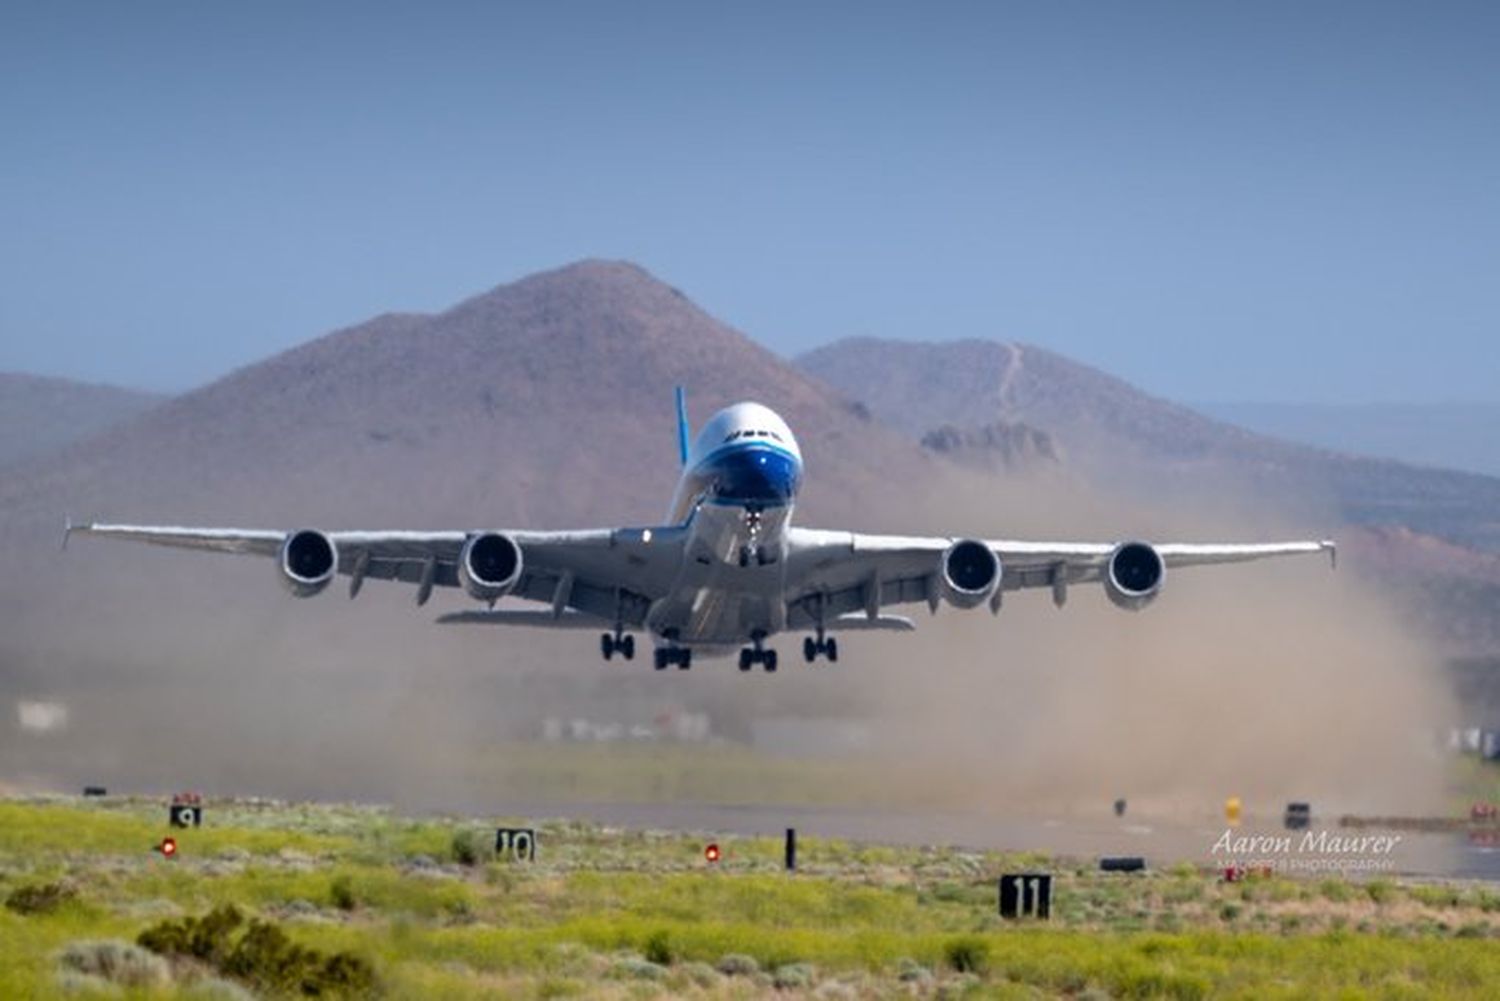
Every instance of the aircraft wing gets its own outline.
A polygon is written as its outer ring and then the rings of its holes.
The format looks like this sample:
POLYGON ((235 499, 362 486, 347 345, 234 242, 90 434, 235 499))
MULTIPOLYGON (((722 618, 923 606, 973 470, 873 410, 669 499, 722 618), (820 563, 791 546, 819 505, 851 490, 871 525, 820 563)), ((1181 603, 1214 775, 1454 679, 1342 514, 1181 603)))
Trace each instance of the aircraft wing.
MULTIPOLYGON (((545 603, 549 624, 530 614, 510 618, 492 613, 488 621, 572 627, 579 623, 574 614, 628 628, 641 626, 652 601, 666 592, 680 559, 683 531, 679 527, 542 532, 524 531, 502 533, 517 545, 522 555, 521 575, 508 594, 545 603)), ((460 587, 458 565, 465 543, 479 532, 459 531, 339 531, 320 533, 333 544, 337 557, 337 574, 349 577, 351 598, 368 578, 414 584, 419 605, 425 603, 434 587, 460 587)), ((293 531, 102 524, 68 525, 64 536, 87 535, 131 540, 170 547, 279 558, 293 531)))
MULTIPOLYGON (((812 628, 821 620, 830 627, 835 618, 859 612, 874 620, 885 606, 926 601, 934 610, 942 597, 941 575, 944 556, 960 538, 889 536, 793 528, 788 531, 787 582, 788 629, 812 628)), ((1001 569, 1001 582, 988 601, 992 610, 998 610, 1003 592, 1032 588, 1049 588, 1060 606, 1070 585, 1105 581, 1111 560, 1123 543, 1036 542, 1015 540, 976 540, 995 554, 1001 569)), ((1151 546, 1166 569, 1211 564, 1243 562, 1272 557, 1337 552, 1332 540, 1252 544, 1167 544, 1151 546)))

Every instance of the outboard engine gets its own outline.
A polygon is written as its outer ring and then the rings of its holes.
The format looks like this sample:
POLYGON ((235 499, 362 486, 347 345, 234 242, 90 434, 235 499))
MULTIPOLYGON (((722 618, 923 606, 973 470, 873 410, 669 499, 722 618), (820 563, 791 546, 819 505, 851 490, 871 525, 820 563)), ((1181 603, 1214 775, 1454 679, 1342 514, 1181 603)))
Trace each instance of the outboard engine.
POLYGON ((1165 575, 1165 564, 1161 556, 1153 546, 1140 542, 1128 542, 1118 545, 1108 560, 1104 582, 1106 592, 1110 600, 1118 607, 1133 611, 1141 610, 1155 600, 1161 590, 1165 575))
POLYGON ((461 551, 458 564, 458 575, 461 586, 473 599, 492 603, 511 592, 519 582, 523 567, 522 551, 517 543, 506 534, 490 532, 471 535, 466 541, 461 551))
POLYGON ((954 542, 941 557, 939 575, 943 599, 955 607, 966 609, 975 607, 990 599, 1000 586, 1002 575, 1001 563, 993 551, 981 541, 965 539, 954 542))
POLYGON ((317 530, 305 529, 288 534, 281 547, 279 557, 279 568, 283 582, 294 595, 305 598, 315 595, 325 589, 338 571, 338 556, 334 541, 327 535, 317 530))

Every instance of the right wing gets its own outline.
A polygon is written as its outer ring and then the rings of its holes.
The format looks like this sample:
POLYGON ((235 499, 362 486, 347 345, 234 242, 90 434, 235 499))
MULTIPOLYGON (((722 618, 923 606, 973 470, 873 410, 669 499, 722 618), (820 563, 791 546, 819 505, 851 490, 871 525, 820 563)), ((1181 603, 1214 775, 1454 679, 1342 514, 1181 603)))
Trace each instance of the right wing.
POLYGON ((296 584, 288 558, 293 538, 326 539, 337 563, 295 591, 305 596, 321 590, 335 574, 350 577, 350 597, 356 595, 366 579, 392 580, 416 586, 418 604, 424 604, 435 587, 461 587, 460 562, 470 541, 484 535, 500 535, 514 543, 521 555, 519 575, 505 594, 544 603, 545 609, 524 612, 494 611, 445 616, 439 621, 475 621, 568 628, 583 626, 574 616, 588 617, 590 627, 603 623, 640 629, 652 602, 667 592, 680 559, 684 530, 674 527, 547 532, 391 531, 349 531, 327 532, 69 523, 64 536, 91 535, 172 547, 275 558, 287 582, 296 584))
MULTIPOLYGON (((1112 559, 1126 543, 1040 542, 1013 540, 966 540, 952 537, 910 537, 793 528, 788 530, 788 629, 813 628, 821 621, 830 630, 844 617, 860 614, 874 621, 887 606, 925 601, 934 611, 942 598, 941 574, 944 556, 955 544, 970 541, 990 551, 998 562, 1002 579, 987 599, 992 611, 998 610, 1004 592, 1032 588, 1051 588, 1055 603, 1062 605, 1072 584, 1106 581, 1112 559)), ((1160 558, 1163 569, 1223 563, 1236 563, 1272 557, 1326 553, 1333 557, 1337 549, 1331 540, 1257 544, 1164 544, 1147 547, 1160 558)))

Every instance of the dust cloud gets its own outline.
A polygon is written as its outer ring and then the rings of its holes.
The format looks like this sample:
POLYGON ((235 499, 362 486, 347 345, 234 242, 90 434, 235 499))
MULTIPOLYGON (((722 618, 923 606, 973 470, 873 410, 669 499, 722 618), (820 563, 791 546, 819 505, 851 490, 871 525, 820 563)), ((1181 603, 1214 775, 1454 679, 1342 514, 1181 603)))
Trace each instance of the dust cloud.
MULTIPOLYGON (((1170 573, 1161 600, 1139 615, 1111 607, 1098 586, 1078 586, 1061 612, 1043 591, 1009 595, 1001 612, 913 609, 920 630, 910 635, 845 634, 839 665, 803 666, 797 636, 782 637, 782 672, 741 676, 730 661, 701 661, 690 674, 652 672, 649 661, 600 663, 593 634, 436 627, 427 620, 465 601, 445 594, 417 612, 409 589, 373 583, 351 604, 339 584, 308 602, 281 593, 269 563, 79 542, 60 569, 52 553, 29 583, 28 612, 4 637, 0 697, 67 704, 69 725, 58 733, 23 733, 12 717, 0 722, 1 779, 17 787, 75 789, 86 782, 147 793, 193 787, 214 794, 372 800, 470 810, 494 809, 532 789, 505 759, 553 718, 647 725, 664 712, 705 711, 719 734, 748 745, 764 720, 800 719, 813 729, 852 721, 865 741, 853 749, 800 751, 809 767, 834 759, 880 776, 881 807, 1027 813, 1104 813, 1115 796, 1129 797, 1133 812, 1208 815, 1231 793, 1272 810, 1291 799, 1309 799, 1330 810, 1416 811, 1442 798, 1442 763, 1432 743, 1448 712, 1437 661, 1362 582, 1316 558, 1170 573)), ((1122 505, 1062 475, 996 480, 943 470, 914 495, 840 499, 827 484, 801 520, 818 526, 854 522, 859 529, 978 536, 1246 540, 1319 534, 1307 521, 1289 524, 1250 509, 1122 505)))
MULTIPOLYGON (((1327 811, 1408 812, 1441 807, 1445 769, 1437 740, 1452 712, 1438 656, 1398 624, 1401 619, 1368 584, 1345 571, 1331 574, 1325 557, 1299 557, 1250 565, 1192 568, 1169 572, 1158 602, 1136 614, 1113 607, 1098 585, 1074 586, 1064 609, 1053 609, 1050 591, 1011 593, 994 621, 986 611, 918 610, 919 632, 891 641, 852 636, 845 641, 850 675, 870 699, 874 753, 891 762, 892 783, 931 798, 937 788, 949 802, 1002 812, 1105 814, 1116 796, 1127 797, 1132 812, 1194 818, 1214 816, 1230 794, 1243 798, 1248 809, 1271 813, 1292 800, 1311 800, 1327 811)), ((1190 507, 1163 498, 1146 508, 1105 498, 1069 477, 1042 476, 995 491, 929 495, 921 513, 923 530, 952 525, 982 537, 1249 541, 1322 537, 1316 522, 1289 523, 1223 499, 1190 507)))

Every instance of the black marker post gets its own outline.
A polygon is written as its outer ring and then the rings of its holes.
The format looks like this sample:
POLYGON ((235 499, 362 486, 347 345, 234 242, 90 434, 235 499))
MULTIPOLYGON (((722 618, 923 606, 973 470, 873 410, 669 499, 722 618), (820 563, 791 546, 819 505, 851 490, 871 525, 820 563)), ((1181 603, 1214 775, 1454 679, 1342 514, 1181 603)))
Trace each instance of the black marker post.
POLYGON ((795 828, 787 827, 785 837, 785 867, 788 872, 796 871, 796 832, 795 828))

